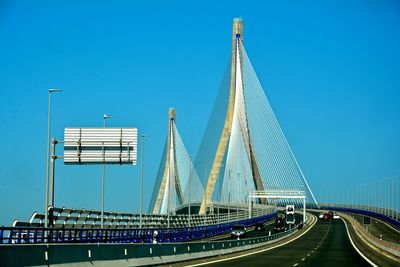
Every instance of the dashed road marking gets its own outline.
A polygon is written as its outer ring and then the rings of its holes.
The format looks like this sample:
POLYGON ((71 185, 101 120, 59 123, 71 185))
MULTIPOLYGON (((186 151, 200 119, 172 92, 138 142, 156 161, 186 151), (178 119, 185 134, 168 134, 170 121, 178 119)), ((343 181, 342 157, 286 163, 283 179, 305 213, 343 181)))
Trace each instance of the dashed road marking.
POLYGON ((307 257, 311 256, 309 255, 311 254, 307 254, 307 257))
POLYGON ((315 220, 309 227, 306 231, 302 233, 298 236, 290 240, 280 244, 275 245, 271 247, 267 247, 267 248, 256 251, 251 251, 253 252, 246 253, 236 256, 230 257, 226 256, 226 258, 219 259, 212 261, 208 261, 206 262, 189 265, 188 266, 192 267, 197 266, 208 265, 214 263, 231 260, 248 256, 261 253, 267 251, 283 246, 287 244, 296 240, 305 234, 313 228, 317 222, 317 220, 315 220))
POLYGON ((305 261, 306 258, 302 258, 301 261, 305 261))
POLYGON ((295 267, 299 264, 297 263, 296 262, 295 264, 291 266, 295 267))

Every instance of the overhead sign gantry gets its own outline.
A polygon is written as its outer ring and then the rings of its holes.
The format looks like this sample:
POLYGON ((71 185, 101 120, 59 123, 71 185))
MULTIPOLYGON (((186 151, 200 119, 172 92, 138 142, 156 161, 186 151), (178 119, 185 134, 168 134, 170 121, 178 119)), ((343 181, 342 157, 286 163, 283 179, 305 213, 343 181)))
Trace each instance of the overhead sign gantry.
POLYGON ((249 217, 251 217, 251 207, 252 199, 302 199, 303 201, 303 223, 305 223, 306 215, 305 217, 306 206, 305 199, 306 201, 306 196, 305 191, 296 190, 278 189, 272 189, 268 190, 256 190, 250 193, 248 203, 249 201, 249 217))

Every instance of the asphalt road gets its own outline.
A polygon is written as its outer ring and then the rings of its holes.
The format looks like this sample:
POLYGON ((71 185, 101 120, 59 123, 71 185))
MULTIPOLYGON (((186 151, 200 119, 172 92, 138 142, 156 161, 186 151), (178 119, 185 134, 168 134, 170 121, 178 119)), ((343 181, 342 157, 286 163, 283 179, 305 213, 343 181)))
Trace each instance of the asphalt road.
MULTIPOLYGON (((246 237, 244 238, 252 238, 262 236, 268 236, 270 232, 273 234, 275 233, 274 230, 275 219, 273 219, 265 224, 265 229, 263 230, 253 230, 246 232, 246 237)), ((302 221, 302 215, 296 213, 295 215, 296 225, 291 227, 297 227, 297 223, 302 221)), ((229 237, 226 237, 218 239, 213 239, 216 240, 234 240, 238 239, 233 237, 227 236, 229 237)), ((282 213, 279 213, 279 217, 283 218, 286 216, 282 213)), ((288 230, 290 226, 287 224, 285 224, 285 225, 288 230)))
MULTIPOLYGON (((361 252, 366 256, 373 262, 378 266, 382 266, 383 267, 388 266, 392 267, 393 266, 398 266, 400 267, 400 263, 399 259, 379 249, 365 244, 355 232, 353 227, 350 222, 348 222, 349 230, 351 234, 353 241, 361 252)), ((374 221, 378 224, 374 225, 378 228, 372 229, 371 233, 376 235, 376 231, 380 231, 380 233, 384 232, 386 238, 389 236, 394 238, 399 236, 398 232, 391 232, 394 230, 383 223, 378 221, 373 220, 373 225, 374 221)))
POLYGON ((208 266, 333 266, 337 267, 342 266, 366 266, 370 265, 355 251, 348 238, 345 226, 342 220, 333 220, 325 221, 319 220, 315 226, 307 234, 292 242, 284 246, 263 252, 231 260, 211 264, 208 266))

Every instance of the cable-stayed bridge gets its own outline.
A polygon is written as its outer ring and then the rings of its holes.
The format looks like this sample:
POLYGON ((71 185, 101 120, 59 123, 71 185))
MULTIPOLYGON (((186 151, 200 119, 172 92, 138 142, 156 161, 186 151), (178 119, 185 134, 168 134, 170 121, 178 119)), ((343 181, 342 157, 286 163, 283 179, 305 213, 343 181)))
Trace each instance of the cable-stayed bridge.
MULTIPOLYGON (((233 23, 231 62, 228 82, 222 85, 201 146, 195 162, 195 169, 185 148, 176 126, 174 115, 170 116, 168 132, 168 136, 149 209, 155 214, 165 214, 175 209, 178 204, 187 204, 190 198, 196 202, 202 202, 198 213, 203 214, 209 212, 210 204, 214 201, 239 204, 248 203, 250 194, 255 191, 282 190, 298 190, 304 194, 308 205, 314 207, 319 206, 283 133, 249 59, 243 44, 243 24, 241 19, 235 19, 233 23), (203 186, 200 182, 199 174, 203 175, 203 186)), ((303 203, 298 199, 287 198, 274 200, 280 204, 295 204, 299 206, 303 203)), ((267 203, 266 199, 254 199, 254 201, 267 203)))
MULTIPOLYGON (((382 183, 382 190, 371 184, 369 191, 364 185, 358 192, 349 191, 347 197, 344 189, 338 189, 337 193, 343 196, 340 202, 319 205, 287 141, 249 59, 243 44, 243 21, 237 18, 233 22, 231 61, 225 78, 222 84, 200 148, 196 156, 189 155, 184 144, 185 138, 180 135, 176 112, 174 108, 169 109, 165 144, 149 207, 147 214, 51 207, 51 217, 47 208, 44 213, 34 212, 29 221, 15 221, 11 227, 0 227, 0 266, 45 266, 61 264, 135 266, 161 264, 205 258, 214 264, 225 265, 259 265, 272 264, 289 266, 308 265, 323 265, 326 258, 343 265, 400 266, 399 176, 382 183), (251 249, 251 253, 233 257, 218 256, 251 249), (295 205, 297 214, 288 212, 291 205, 295 205), (284 212, 278 206, 289 205, 284 212), (305 205, 314 211, 306 213, 305 205), (238 229, 243 229, 243 235, 237 235, 238 229)), ((122 137, 109 154, 119 154, 113 160, 121 163, 122 137)), ((101 159, 107 155, 103 145, 95 144, 101 159)), ((84 148, 79 138, 79 145, 70 144, 70 154, 75 157, 75 147, 84 148)), ((131 145, 123 151, 129 155, 131 145)))

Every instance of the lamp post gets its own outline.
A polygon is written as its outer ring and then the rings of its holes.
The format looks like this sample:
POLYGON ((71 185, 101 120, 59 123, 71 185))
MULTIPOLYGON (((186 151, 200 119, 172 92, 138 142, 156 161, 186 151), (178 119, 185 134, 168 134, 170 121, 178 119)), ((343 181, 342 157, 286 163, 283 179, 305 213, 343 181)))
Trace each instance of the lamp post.
POLYGON ((220 175, 221 169, 223 167, 223 163, 222 165, 221 163, 219 171, 217 175, 218 185, 218 202, 217 217, 217 221, 219 225, 220 222, 220 206, 221 190, 221 176, 223 175, 220 175))
MULTIPOLYGON (((101 218, 101 228, 105 227, 104 226, 104 201, 105 183, 105 153, 104 142, 103 140, 102 147, 103 160, 102 165, 102 199, 101 218)), ((106 120, 112 118, 112 115, 106 114, 106 112, 103 116, 104 124, 104 128, 106 128, 106 120)))
MULTIPOLYGON (((171 199, 171 183, 172 177, 173 171, 172 173, 173 163, 173 159, 171 155, 173 155, 173 141, 172 143, 173 137, 173 129, 171 126, 170 131, 170 140, 169 154, 169 161, 168 178, 168 182, 167 189, 168 187, 168 192, 167 199, 168 197, 167 208, 167 228, 170 228, 170 219, 171 199)), ((171 124, 173 121, 174 120, 171 120, 171 124)))
POLYGON ((399 211, 400 213, 399 206, 399 177, 397 177, 396 182, 396 191, 395 195, 397 199, 396 201, 397 205, 396 210, 396 219, 398 222, 399 218, 399 211))
POLYGON ((385 190, 384 183, 384 178, 383 178, 380 183, 380 197, 379 195, 380 201, 380 209, 381 207, 380 212, 382 214, 384 214, 384 188, 385 190))
MULTIPOLYGON (((207 196, 205 196, 204 203, 205 201, 205 206, 204 221, 204 225, 208 224, 207 223, 207 196)), ((210 161, 206 161, 205 163, 204 161, 204 177, 207 177, 207 165, 209 162, 210 161)))
POLYGON ((48 201, 49 195, 49 168, 50 148, 50 139, 51 119, 51 94, 54 92, 62 92, 62 89, 49 89, 48 92, 48 119, 47 140, 46 161, 46 167, 45 196, 45 222, 44 224, 46 229, 48 226, 48 211, 49 199, 48 201))
POLYGON ((390 195, 389 197, 390 191, 389 193, 390 187, 390 178, 388 178, 386 179, 385 194, 386 198, 385 213, 386 216, 390 216, 389 212, 389 208, 390 202, 389 204, 390 195))
POLYGON ((228 175, 228 221, 230 221, 230 208, 231 192, 231 171, 232 171, 234 170, 229 170, 228 175))
POLYGON ((149 137, 151 135, 143 134, 141 136, 141 149, 142 147, 141 156, 141 163, 140 180, 140 215, 139 227, 142 228, 142 210, 143 192, 143 178, 144 154, 144 141, 145 137, 149 137))
POLYGON ((391 209, 392 219, 395 219, 395 206, 394 197, 396 192, 395 191, 395 177, 393 177, 392 180, 392 184, 391 188, 392 194, 392 202, 391 209))
POLYGON ((236 189, 237 187, 236 191, 237 189, 236 195, 237 215, 237 220, 239 220, 239 195, 240 197, 239 192, 240 187, 239 184, 240 176, 240 172, 238 172, 237 179, 237 184, 236 189))
POLYGON ((189 182, 189 195, 188 212, 188 226, 191 227, 191 210, 192 192, 192 175, 193 171, 192 162, 192 155, 190 155, 190 165, 189 182))

